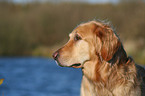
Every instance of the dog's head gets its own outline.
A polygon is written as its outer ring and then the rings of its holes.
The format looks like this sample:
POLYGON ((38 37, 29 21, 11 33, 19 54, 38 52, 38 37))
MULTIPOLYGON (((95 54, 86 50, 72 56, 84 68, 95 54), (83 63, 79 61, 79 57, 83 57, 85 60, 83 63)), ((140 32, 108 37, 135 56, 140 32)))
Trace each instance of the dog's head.
POLYGON ((114 33, 112 28, 109 25, 94 21, 92 21, 85 23, 81 24, 72 31, 73 32, 69 34, 70 39, 69 40, 63 47, 56 51, 53 55, 53 57, 57 62, 60 66, 68 67, 72 67, 77 68, 83 67, 83 64, 94 59, 99 58, 102 60, 108 61, 112 59, 113 57, 113 56, 118 49, 121 44, 118 38, 114 33))

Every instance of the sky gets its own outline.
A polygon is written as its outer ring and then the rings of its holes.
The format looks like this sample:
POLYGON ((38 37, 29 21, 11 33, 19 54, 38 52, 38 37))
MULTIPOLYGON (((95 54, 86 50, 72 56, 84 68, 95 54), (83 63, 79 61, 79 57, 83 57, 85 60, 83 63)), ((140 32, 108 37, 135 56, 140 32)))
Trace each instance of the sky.
POLYGON ((95 3, 109 3, 107 2, 112 3, 117 3, 119 1, 117 0, 13 0, 13 2, 18 3, 26 3, 34 1, 38 1, 45 2, 45 1, 56 2, 64 1, 65 3, 65 1, 70 2, 71 1, 76 2, 80 1, 78 2, 82 2, 95 3))

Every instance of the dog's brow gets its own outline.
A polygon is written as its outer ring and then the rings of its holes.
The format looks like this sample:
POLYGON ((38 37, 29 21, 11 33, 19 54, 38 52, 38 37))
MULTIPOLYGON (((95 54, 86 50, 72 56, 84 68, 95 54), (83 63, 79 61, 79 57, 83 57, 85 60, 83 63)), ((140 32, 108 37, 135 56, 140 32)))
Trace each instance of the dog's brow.
MULTIPOLYGON (((70 38, 72 35, 72 33, 70 33, 69 36, 70 38)), ((73 32, 76 34, 77 34, 77 31, 73 32)))
POLYGON ((69 36, 70 38, 72 34, 70 32, 69 36))

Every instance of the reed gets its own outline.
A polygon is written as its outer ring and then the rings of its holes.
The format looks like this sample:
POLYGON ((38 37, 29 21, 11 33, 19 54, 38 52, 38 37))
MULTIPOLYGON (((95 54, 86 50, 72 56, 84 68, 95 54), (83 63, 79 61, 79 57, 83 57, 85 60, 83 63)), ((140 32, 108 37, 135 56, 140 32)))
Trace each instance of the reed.
MULTIPOLYGON (((135 56, 136 56, 136 53, 140 53, 141 58, 144 58, 143 52, 145 52, 145 34, 144 30, 145 26, 145 3, 135 2, 130 3, 108 4, 102 4, 70 3, 61 3, 57 4, 47 3, 36 3, 22 4, 4 3, 1 2, 0 5, 0 56, 28 56, 37 55, 46 56, 48 52, 49 55, 54 47, 60 45, 65 41, 68 39, 68 35, 73 29, 76 25, 82 23, 80 22, 84 22, 95 19, 100 19, 102 20, 107 19, 112 22, 123 43, 125 43, 131 46, 132 43, 127 43, 125 42, 137 42, 133 44, 136 45, 134 50, 128 54, 135 56)), ((140 62, 145 63, 145 61, 141 61, 137 59, 140 62)), ((129 50, 130 46, 125 49, 129 50)))

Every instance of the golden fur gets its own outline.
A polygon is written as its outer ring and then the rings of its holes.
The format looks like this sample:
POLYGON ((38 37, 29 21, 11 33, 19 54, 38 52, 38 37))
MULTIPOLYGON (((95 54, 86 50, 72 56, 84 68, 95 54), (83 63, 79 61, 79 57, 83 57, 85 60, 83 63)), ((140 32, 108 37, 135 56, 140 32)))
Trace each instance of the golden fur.
POLYGON ((53 55, 54 58, 60 66, 67 67, 82 68, 83 75, 82 77, 81 92, 81 96, 145 96, 145 70, 140 66, 135 64, 132 58, 128 57, 123 47, 121 42, 117 36, 114 32, 114 30, 107 24, 102 23, 102 22, 91 21, 89 22, 78 25, 69 36, 70 36, 70 40, 63 47, 56 51, 53 55))

